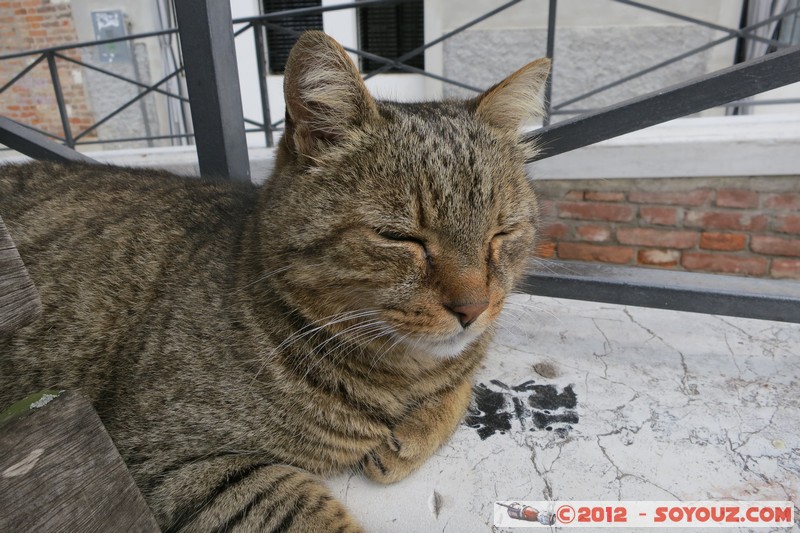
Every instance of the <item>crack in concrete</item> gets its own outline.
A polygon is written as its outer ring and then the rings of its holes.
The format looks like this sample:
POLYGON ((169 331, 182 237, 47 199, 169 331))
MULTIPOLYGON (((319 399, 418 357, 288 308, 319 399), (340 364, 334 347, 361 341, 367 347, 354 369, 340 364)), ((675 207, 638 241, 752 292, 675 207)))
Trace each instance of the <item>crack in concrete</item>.
POLYGON ((549 469, 541 470, 537 464, 537 451, 535 447, 531 447, 531 462, 536 473, 542 480, 545 486, 542 492, 544 500, 549 501, 553 499, 553 492, 552 485, 547 474, 549 474, 553 464, 560 456, 561 452, 561 447, 559 447, 559 452, 555 460, 551 464, 551 468, 549 469))
POLYGON ((652 486, 675 498, 675 499, 679 501, 683 499, 680 496, 654 482, 639 475, 625 472, 619 467, 609 455, 605 446, 600 441, 600 435, 597 436, 597 444, 603 455, 616 472, 615 480, 617 483, 617 500, 621 501, 623 500, 622 496, 623 480, 627 478, 631 478, 652 486))
POLYGON ((700 394, 696 383, 691 383, 692 377, 687 365, 685 355, 682 351, 668 343, 665 339, 654 331, 638 321, 627 308, 623 308, 622 310, 632 323, 639 327, 652 336, 648 339, 656 338, 666 347, 674 351, 679 355, 682 371, 682 375, 679 381, 680 385, 679 390, 690 402, 696 399, 695 397, 700 394))

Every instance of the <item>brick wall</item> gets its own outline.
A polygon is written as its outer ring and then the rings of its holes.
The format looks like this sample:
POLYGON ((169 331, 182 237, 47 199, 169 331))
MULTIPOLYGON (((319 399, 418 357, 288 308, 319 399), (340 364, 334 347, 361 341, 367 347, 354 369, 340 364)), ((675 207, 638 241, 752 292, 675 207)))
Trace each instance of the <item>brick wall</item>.
POLYGON ((586 261, 765 277, 800 279, 800 177, 584 180, 536 181, 536 187, 543 206, 543 230, 538 255, 545 258, 586 261))
MULTIPOLYGON (((0 0, 0 27, 3 33, 0 43, 0 55, 15 52, 44 48, 61 44, 73 43, 78 41, 72 17, 72 10, 69 3, 57 0, 0 0)), ((0 99, 0 114, 59 136, 64 136, 47 63, 42 62, 5 92, 0 99)), ((82 67, 57 59, 59 75, 73 132, 79 132, 94 123, 84 86, 82 67)), ((34 57, 0 61, 0 86, 4 85, 27 66, 34 57)), ((64 55, 80 60, 78 51, 66 51, 64 55)))

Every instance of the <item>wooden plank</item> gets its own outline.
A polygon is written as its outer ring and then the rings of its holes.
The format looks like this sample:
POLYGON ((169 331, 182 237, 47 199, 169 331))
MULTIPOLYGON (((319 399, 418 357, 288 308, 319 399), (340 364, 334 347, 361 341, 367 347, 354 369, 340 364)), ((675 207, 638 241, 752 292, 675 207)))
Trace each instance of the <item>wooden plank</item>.
POLYGON ((98 532, 123 531, 158 532, 159 528, 98 416, 88 401, 73 391, 41 395, 35 403, 39 408, 31 408, 32 398, 15 405, 16 414, 0 427, 0 531, 27 531, 46 532, 65 531, 98 532))
POLYGON ((1 218, 0 219, 0 336, 7 335, 36 319, 41 311, 41 303, 39 295, 27 271, 1 218))

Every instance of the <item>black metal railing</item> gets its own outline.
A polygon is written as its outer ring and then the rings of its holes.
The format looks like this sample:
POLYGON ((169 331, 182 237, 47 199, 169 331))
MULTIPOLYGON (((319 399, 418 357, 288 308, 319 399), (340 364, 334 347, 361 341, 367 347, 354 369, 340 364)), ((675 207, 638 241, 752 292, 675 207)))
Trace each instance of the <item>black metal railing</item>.
MULTIPOLYGON (((17 59, 26 59, 30 63, 0 88, 0 97, 42 62, 47 63, 63 134, 57 135, 29 125, 31 129, 73 148, 79 145, 164 140, 192 142, 195 134, 190 132, 103 139, 90 137, 99 128, 148 95, 156 94, 188 104, 188 96, 161 88, 169 81, 184 74, 183 64, 151 85, 70 56, 65 52, 114 43, 164 37, 180 33, 178 27, 108 39, 84 42, 0 55, 0 63, 17 59), (130 84, 138 90, 137 94, 121 103, 113 110, 80 131, 75 131, 70 121, 56 61, 70 63, 130 84)), ((577 115, 597 111, 580 105, 592 97, 734 39, 747 39, 765 43, 777 50, 789 47, 787 43, 754 34, 759 28, 800 12, 800 8, 793 8, 742 28, 732 28, 631 0, 613 0, 632 8, 646 10, 725 33, 722 37, 570 98, 552 103, 552 73, 547 88, 545 126, 549 125, 554 115, 577 115)), ((261 120, 244 117, 245 133, 262 132, 267 146, 274 145, 274 134, 282 130, 283 118, 274 120, 270 109, 267 85, 268 70, 264 33, 266 29, 297 36, 298 31, 281 25, 281 21, 308 14, 350 9, 366 9, 372 6, 407 3, 415 0, 370 0, 318 7, 294 9, 232 20, 235 39, 251 33, 255 49, 260 87, 261 120)), ((479 92, 485 89, 408 65, 406 61, 525 0, 510 0, 442 35, 396 58, 387 58, 349 47, 346 51, 382 64, 380 68, 365 75, 365 79, 384 73, 390 68, 427 77, 469 91, 479 92)), ((549 0, 546 56, 556 57, 557 0, 549 0)), ((799 99, 777 99, 755 102, 735 101, 716 104, 731 107, 762 105, 779 105, 800 103, 799 99)))

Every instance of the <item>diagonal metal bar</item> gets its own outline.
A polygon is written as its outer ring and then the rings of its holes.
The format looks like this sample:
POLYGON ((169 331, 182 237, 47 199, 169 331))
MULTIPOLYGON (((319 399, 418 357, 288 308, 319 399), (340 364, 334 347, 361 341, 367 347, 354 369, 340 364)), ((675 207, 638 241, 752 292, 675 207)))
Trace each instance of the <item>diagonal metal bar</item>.
POLYGON ((18 81, 34 68, 45 59, 45 55, 43 54, 33 62, 26 67, 19 73, 15 76, 8 82, 0 88, 0 94, 1 94, 18 81))
POLYGON ((57 135, 46 131, 42 129, 32 125, 28 124, 23 124, 23 126, 29 129, 38 133, 39 134, 59 142, 60 143, 65 143, 65 139, 57 135))
POLYGON ((531 132, 524 137, 524 142, 535 142, 541 150, 532 160, 539 160, 693 113, 789 84, 800 81, 800 45, 786 49, 697 78, 581 116, 531 132))
POLYGON ((78 152, 59 143, 54 142, 45 136, 31 128, 4 117, 0 116, 0 143, 21 153, 35 159, 63 162, 68 161, 79 161, 93 163, 97 162, 78 152))
MULTIPOLYGON (((468 85, 421 69, 400 63, 394 60, 349 47, 343 46, 344 50, 362 57, 394 66, 399 69, 417 74, 434 79, 472 91, 480 93, 483 89, 468 85)), ((279 31, 293 35, 300 36, 301 32, 272 23, 268 22, 263 22, 264 26, 279 31)))
MULTIPOLYGON (((722 38, 715 40, 657 64, 607 84, 555 105, 553 109, 560 109, 576 102, 580 101, 631 80, 637 78, 668 65, 676 62, 734 38, 730 35, 722 38)), ((800 12, 800 7, 786 11, 781 14, 773 16, 743 28, 743 31, 749 31, 756 28, 770 23, 794 13, 800 12)))
POLYGON ((784 48, 790 46, 789 44, 771 39, 747 33, 740 29, 734 29, 703 20, 674 12, 654 6, 640 3, 633 0, 614 0, 615 2, 656 13, 706 27, 727 33, 732 37, 740 37, 754 40, 766 43, 779 48, 784 48))
POLYGON ((532 265, 520 287, 525 293, 562 298, 720 315, 789 322, 800 322, 800 284, 782 281, 713 274, 706 274, 648 268, 615 266, 601 264, 554 261, 539 262, 532 265))
MULTIPOLYGON (((149 89, 151 86, 133 79, 128 78, 102 68, 69 57, 56 52, 55 55, 59 58, 98 72, 131 84, 144 89, 149 89)), ((154 87, 153 91, 163 95, 177 99, 187 103, 190 102, 188 98, 154 87)))
POLYGON ((156 87, 161 85, 176 76, 184 70, 184 67, 180 67, 175 71, 160 80, 140 93, 94 124, 74 137, 76 141, 80 139, 126 109, 127 108, 140 100, 140 99, 154 91, 156 87))
POLYGON ((800 98, 788 98, 784 99, 761 99, 757 101, 747 100, 739 100, 725 104, 723 104, 723 107, 737 107, 769 105, 779 105, 796 104, 800 103, 800 98))
MULTIPOLYGON (((249 22, 234 32, 234 38, 237 37, 242 34, 248 30, 252 28, 254 28, 254 23, 250 22, 249 22)), ((236 24, 235 21, 234 24, 236 24)))
MULTIPOLYGON (((399 63, 403 63, 430 48, 471 27, 521 2, 523 0, 512 0, 496 8, 431 41, 400 56, 395 61, 399 63)), ((385 65, 364 76, 365 81, 392 68, 392 65, 385 65)))

